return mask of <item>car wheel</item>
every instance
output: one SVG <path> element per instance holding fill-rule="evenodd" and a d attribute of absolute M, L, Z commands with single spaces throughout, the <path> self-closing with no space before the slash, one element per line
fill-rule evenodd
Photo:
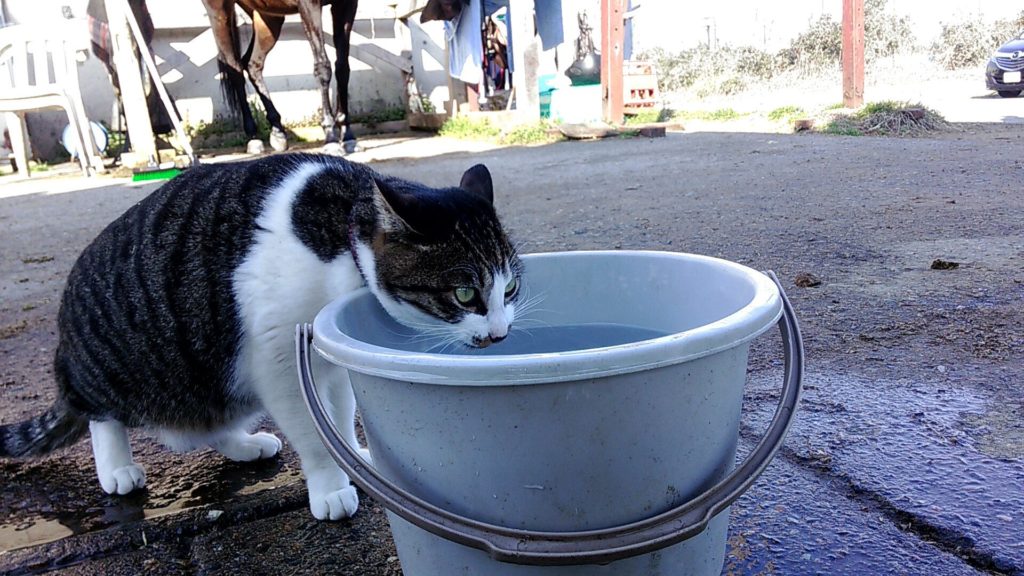
<path fill-rule="evenodd" d="M 1006 98 L 1011 98 L 1016 97 L 1020 95 L 1022 91 L 1020 90 L 1008 90 L 1006 91 L 998 91 L 999 96 Z"/>

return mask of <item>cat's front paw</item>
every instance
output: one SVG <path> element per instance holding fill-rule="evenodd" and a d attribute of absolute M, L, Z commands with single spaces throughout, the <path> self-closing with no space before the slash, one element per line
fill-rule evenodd
<path fill-rule="evenodd" d="M 341 489 L 324 494 L 315 494 L 312 490 L 309 495 L 310 507 L 313 516 L 319 520 L 338 520 L 354 516 L 358 508 L 358 495 L 355 487 L 351 485 Z"/>
<path fill-rule="evenodd" d="M 145 473 L 143 468 L 137 464 L 133 463 L 128 465 L 117 468 L 107 473 L 99 472 L 99 481 L 104 492 L 108 494 L 126 495 L 145 486 Z"/>
<path fill-rule="evenodd" d="M 321 468 L 312 470 L 303 470 L 306 474 L 310 508 L 314 517 L 320 520 L 338 520 L 353 516 L 358 508 L 358 497 L 355 486 L 349 485 L 348 477 L 338 468 Z"/>
<path fill-rule="evenodd" d="M 252 434 L 243 432 L 239 434 L 230 436 L 212 445 L 215 449 L 230 460 L 246 462 L 269 458 L 277 455 L 282 447 L 282 442 L 275 435 L 264 432 L 259 432 Z"/>

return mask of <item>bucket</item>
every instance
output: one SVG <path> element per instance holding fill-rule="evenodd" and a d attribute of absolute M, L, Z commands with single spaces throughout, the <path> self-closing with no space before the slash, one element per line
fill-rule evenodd
<path fill-rule="evenodd" d="M 757 479 L 781 445 L 798 402 L 803 359 L 799 330 L 785 294 L 774 278 L 735 263 L 698 255 L 642 251 L 554 252 L 524 256 L 524 288 L 541 303 L 514 327 L 505 341 L 482 350 L 430 351 L 430 344 L 390 318 L 366 288 L 347 295 L 322 308 L 312 324 L 297 327 L 297 354 L 302 392 L 326 447 L 355 483 L 386 507 L 404 575 L 409 576 L 449 574 L 513 575 L 596 574 L 623 575 L 720 574 L 724 563 L 730 505 Z M 784 337 L 785 375 L 779 406 L 764 437 L 740 465 L 734 468 L 749 342 L 776 324 Z M 320 401 L 311 370 L 311 345 L 323 359 L 348 370 L 373 461 L 370 465 L 342 440 Z"/>

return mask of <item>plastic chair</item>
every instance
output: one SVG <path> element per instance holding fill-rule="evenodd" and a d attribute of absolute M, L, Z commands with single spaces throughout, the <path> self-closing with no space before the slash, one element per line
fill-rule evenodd
<path fill-rule="evenodd" d="M 86 24 L 79 20 L 58 20 L 51 25 L 13 25 L 0 28 L 0 113 L 4 113 L 11 140 L 11 144 L 19 169 L 24 176 L 30 176 L 28 161 L 30 147 L 25 122 L 25 112 L 57 108 L 65 112 L 77 143 L 78 159 L 84 175 L 88 176 L 103 169 L 85 112 L 79 85 L 76 55 L 80 38 L 86 29 Z"/>

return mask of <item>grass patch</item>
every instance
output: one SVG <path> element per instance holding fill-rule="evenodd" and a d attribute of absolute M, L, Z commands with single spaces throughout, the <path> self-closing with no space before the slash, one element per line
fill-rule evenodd
<path fill-rule="evenodd" d="M 789 121 L 805 115 L 805 111 L 801 107 L 789 105 L 791 106 L 784 106 L 773 109 L 767 114 L 767 118 L 772 121 Z"/>
<path fill-rule="evenodd" d="M 469 140 L 496 140 L 500 135 L 500 129 L 490 124 L 489 120 L 483 119 L 472 119 L 467 116 L 458 116 L 446 120 L 437 133 L 441 136 Z"/>
<path fill-rule="evenodd" d="M 552 143 L 564 139 L 562 135 L 556 131 L 552 130 L 552 126 L 545 122 L 538 122 L 538 123 L 519 126 L 515 127 L 501 135 L 500 142 L 507 145 L 531 145 Z"/>
<path fill-rule="evenodd" d="M 626 116 L 624 120 L 624 125 L 634 125 L 656 123 L 671 121 L 674 115 L 673 110 L 666 108 L 658 110 L 654 109 L 646 109 L 637 111 Z"/>
<path fill-rule="evenodd" d="M 853 122 L 847 117 L 833 118 L 819 131 L 826 134 L 845 136 L 862 136 L 863 132 L 857 127 L 855 122 Z"/>
<path fill-rule="evenodd" d="M 854 112 L 834 114 L 820 131 L 829 134 L 854 135 L 913 136 L 944 129 L 949 125 L 940 114 L 918 103 L 891 101 L 870 102 Z"/>
<path fill-rule="evenodd" d="M 721 121 L 729 121 L 741 118 L 744 115 L 731 108 L 723 108 L 715 110 L 683 111 L 676 114 L 675 118 L 686 120 Z"/>
<path fill-rule="evenodd" d="M 210 122 L 200 121 L 195 125 L 186 125 L 186 132 L 194 148 L 229 148 L 245 146 L 248 140 L 242 129 L 240 120 L 235 118 L 220 116 L 214 118 Z M 264 139 L 269 136 L 269 129 L 266 134 L 258 134 L 259 138 Z"/>
<path fill-rule="evenodd" d="M 406 116 L 405 110 L 399 107 L 392 107 L 361 114 L 352 114 L 350 122 L 353 123 L 365 124 L 371 126 L 387 122 L 404 120 Z"/>
<path fill-rule="evenodd" d="M 505 145 L 531 145 L 551 143 L 565 139 L 562 135 L 554 130 L 551 123 L 542 121 L 537 123 L 515 126 L 504 131 L 493 125 L 486 119 L 475 119 L 464 115 L 447 120 L 438 131 L 438 135 L 459 139 L 484 141 L 498 143 Z"/>

